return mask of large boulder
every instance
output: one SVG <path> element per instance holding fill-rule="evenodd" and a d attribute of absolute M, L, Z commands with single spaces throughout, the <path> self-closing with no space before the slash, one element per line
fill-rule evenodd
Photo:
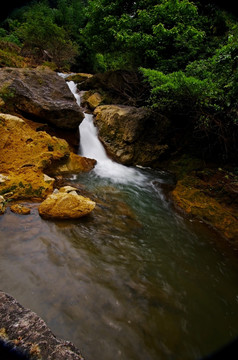
<path fill-rule="evenodd" d="M 23 119 L 9 114 L 0 114 L 0 194 L 9 199 L 28 198 L 43 198 L 53 191 L 54 179 L 46 175 L 50 173 L 51 167 L 54 174 L 55 167 L 64 166 L 66 168 L 58 169 L 57 174 L 60 174 L 60 170 L 71 172 L 76 173 L 83 171 L 88 171 L 93 167 L 95 162 L 70 153 L 69 144 L 64 140 L 53 137 L 43 131 L 36 131 L 29 126 Z"/>
<path fill-rule="evenodd" d="M 39 213 L 43 218 L 50 219 L 74 219 L 82 217 L 89 214 L 95 207 L 96 203 L 90 199 L 83 196 L 77 194 L 77 189 L 72 188 L 68 191 L 67 187 L 61 189 L 50 195 L 40 204 L 39 209 Z"/>
<path fill-rule="evenodd" d="M 12 297 L 4 292 L 0 292 L 0 352 L 2 355 L 2 349 L 4 346 L 3 359 L 29 359 L 66 360 L 83 360 L 81 353 L 71 342 L 62 340 L 55 337 L 44 321 L 32 311 L 25 308 Z"/>
<path fill-rule="evenodd" d="M 152 166 L 157 163 L 168 147 L 164 142 L 167 131 L 170 122 L 164 117 L 159 115 L 154 116 L 152 112 L 145 108 L 138 108 L 130 106 L 118 105 L 103 105 L 96 108 L 94 112 L 95 116 L 95 123 L 99 131 L 99 136 L 109 155 L 115 160 L 126 165 L 133 165 Z"/>
<path fill-rule="evenodd" d="M 44 68 L 33 69 L 19 68 L 2 68 L 0 71 L 0 96 L 4 100 L 6 108 L 21 114 L 28 118 L 34 119 L 41 122 L 45 122 L 58 128 L 71 129 L 77 129 L 84 117 L 84 116 L 76 102 L 75 98 L 69 89 L 64 79 L 50 69 Z"/>

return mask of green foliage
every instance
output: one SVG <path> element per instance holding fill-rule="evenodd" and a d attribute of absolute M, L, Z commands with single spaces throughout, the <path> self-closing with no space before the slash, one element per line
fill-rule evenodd
<path fill-rule="evenodd" d="M 165 72 L 173 72 L 185 67 L 191 61 L 205 53 L 207 34 L 210 30 L 210 23 L 204 20 L 206 17 L 199 14 L 195 4 L 187 0 L 162 0 L 158 1 L 150 0 L 142 0 L 134 2 L 127 2 L 119 0 L 110 1 L 106 0 L 90 0 L 85 13 L 88 19 L 87 25 L 81 31 L 90 50 L 94 53 L 96 58 L 98 53 L 104 56 L 105 63 L 108 70 L 112 64 L 118 63 L 117 68 L 128 66 L 136 68 L 140 66 L 156 69 Z M 116 59 L 118 52 L 125 54 L 126 62 L 119 63 Z"/>
<path fill-rule="evenodd" d="M 191 110 L 194 114 L 200 106 L 206 102 L 208 96 L 212 97 L 216 97 L 216 90 L 209 79 L 200 80 L 191 76 L 187 76 L 184 72 L 180 71 L 168 74 L 167 75 L 161 72 L 154 70 L 141 68 L 141 71 L 148 80 L 152 88 L 150 101 L 153 107 L 164 113 L 171 116 L 173 113 L 187 115 L 191 116 Z"/>
<path fill-rule="evenodd" d="M 60 68 L 77 70 L 88 72 L 92 71 L 101 72 L 120 69 L 133 70 L 140 69 L 152 89 L 148 102 L 153 109 L 164 114 L 170 118 L 173 124 L 182 128 L 185 124 L 201 139 L 206 139 L 213 151 L 227 156 L 237 152 L 236 142 L 238 122 L 238 28 L 235 20 L 215 6 L 215 1 L 208 2 L 196 0 L 140 0 L 136 1 L 120 0 L 39 0 L 30 2 L 25 6 L 16 10 L 0 27 L 0 66 L 24 66 L 19 54 L 32 57 L 36 64 L 45 64 L 55 70 Z"/>
<path fill-rule="evenodd" d="M 205 60 L 196 61 L 188 65 L 185 70 L 167 74 L 154 70 L 141 68 L 141 70 L 151 87 L 151 92 L 150 103 L 152 107 L 170 117 L 176 124 L 180 121 L 184 122 L 193 129 L 193 135 L 204 141 L 209 145 L 209 151 L 218 158 L 227 159 L 234 159 L 238 149 L 237 141 L 238 133 L 238 115 L 237 111 L 238 103 L 238 43 L 237 28 L 236 26 L 228 37 L 227 43 L 217 50 L 213 56 Z"/>
<path fill-rule="evenodd" d="M 44 60 L 51 59 L 59 68 L 63 67 L 68 63 L 72 62 L 77 52 L 76 47 L 69 38 L 65 30 L 54 23 L 54 12 L 45 3 L 37 3 L 29 8 L 25 15 L 25 20 L 17 30 L 17 34 L 24 44 L 25 53 L 30 55 L 32 54 Z"/>

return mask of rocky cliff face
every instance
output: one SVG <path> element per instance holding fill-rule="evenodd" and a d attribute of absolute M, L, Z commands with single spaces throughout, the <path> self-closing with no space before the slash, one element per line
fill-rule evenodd
<path fill-rule="evenodd" d="M 63 79 L 54 72 L 48 69 L 2 68 L 0 71 L 0 97 L 2 100 L 0 106 L 12 112 L 14 111 L 28 118 L 49 124 L 59 128 L 68 129 L 77 129 L 84 116 L 76 102 L 75 98 L 69 89 L 64 79 Z"/>

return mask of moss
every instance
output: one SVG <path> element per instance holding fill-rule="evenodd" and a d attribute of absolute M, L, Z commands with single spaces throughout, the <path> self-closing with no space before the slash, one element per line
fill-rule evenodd
<path fill-rule="evenodd" d="M 10 100 L 14 98 L 15 94 L 14 90 L 10 88 L 8 83 L 5 83 L 0 89 L 0 95 L 1 99 L 5 102 Z"/>
<path fill-rule="evenodd" d="M 17 185 L 12 185 L 12 186 L 4 188 L 3 190 L 0 190 L 0 195 L 2 195 L 12 192 L 16 189 L 17 189 Z"/>

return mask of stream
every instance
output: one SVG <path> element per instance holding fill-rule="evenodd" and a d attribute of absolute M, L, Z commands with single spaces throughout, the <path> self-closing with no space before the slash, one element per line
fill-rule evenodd
<path fill-rule="evenodd" d="M 72 186 L 80 185 L 97 203 L 95 210 L 87 217 L 71 221 L 46 221 L 39 217 L 36 203 L 31 203 L 31 215 L 21 216 L 13 213 L 8 209 L 5 215 L 0 217 L 0 263 L 1 289 L 15 297 L 22 305 L 31 309 L 44 319 L 56 336 L 72 341 L 81 351 L 86 360 L 191 360 L 199 359 L 224 345 L 238 336 L 238 270 L 237 253 L 224 246 L 219 236 L 202 223 L 184 218 L 177 213 L 166 197 L 162 187 L 172 182 L 171 176 L 163 171 L 134 167 L 126 167 L 110 160 L 98 138 L 91 114 L 85 114 L 85 119 L 80 126 L 80 154 L 98 160 L 95 169 L 89 173 L 74 175 L 68 178 Z M 70 82 L 69 86 L 80 103 L 74 82 Z"/>

